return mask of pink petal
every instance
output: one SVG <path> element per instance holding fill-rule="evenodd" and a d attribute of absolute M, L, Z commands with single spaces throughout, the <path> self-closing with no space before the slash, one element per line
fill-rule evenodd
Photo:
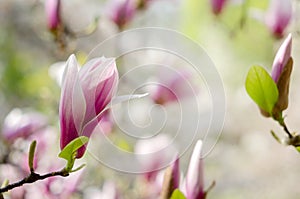
<path fill-rule="evenodd" d="M 45 8 L 47 19 L 48 28 L 52 30 L 52 29 L 56 29 L 60 23 L 60 0 L 46 0 L 45 4 Z"/>
<path fill-rule="evenodd" d="M 213 13 L 217 15 L 221 13 L 223 9 L 226 2 L 226 0 L 211 0 L 211 4 L 213 12 Z"/>
<path fill-rule="evenodd" d="M 61 135 L 60 145 L 62 150 L 70 141 L 71 141 L 77 137 L 78 137 L 78 133 L 74 122 L 72 106 L 74 105 L 72 104 L 73 98 L 73 94 L 75 82 L 78 75 L 78 66 L 77 61 L 74 55 L 71 55 L 67 61 L 62 84 L 61 96 L 59 110 L 60 123 Z"/>
<path fill-rule="evenodd" d="M 192 154 L 189 165 L 186 177 L 186 182 L 185 180 L 186 185 L 186 189 L 187 199 L 196 199 L 201 198 L 202 195 L 203 197 L 204 191 L 203 168 L 203 162 L 201 158 L 202 145 L 202 141 L 198 140 Z"/>
<path fill-rule="evenodd" d="M 272 72 L 272 76 L 273 80 L 277 83 L 284 68 L 291 56 L 292 37 L 292 36 L 293 35 L 289 34 L 280 47 L 276 55 L 273 63 Z"/>
<path fill-rule="evenodd" d="M 283 33 L 290 21 L 292 16 L 292 1 L 290 0 L 271 0 L 269 5 L 269 9 L 267 10 L 266 19 L 266 24 L 276 37 L 282 37 Z"/>

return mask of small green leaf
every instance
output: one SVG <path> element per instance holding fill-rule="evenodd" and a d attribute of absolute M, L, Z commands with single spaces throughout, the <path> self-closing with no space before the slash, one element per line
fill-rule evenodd
<path fill-rule="evenodd" d="M 186 199 L 186 198 L 183 194 L 179 189 L 178 189 L 174 190 L 174 192 L 172 194 L 171 198 L 169 199 Z"/>
<path fill-rule="evenodd" d="M 80 170 L 86 166 L 86 164 L 83 164 L 81 165 L 75 169 L 70 171 L 70 173 L 75 172 Z"/>
<path fill-rule="evenodd" d="M 33 168 L 34 162 L 33 164 L 34 160 L 34 156 L 37 142 L 36 141 L 35 139 L 31 144 L 30 146 L 29 153 L 29 157 L 28 162 L 30 171 L 33 172 L 34 170 L 34 166 Z"/>
<path fill-rule="evenodd" d="M 263 67 L 259 66 L 252 66 L 249 71 L 247 76 L 245 85 L 246 89 L 246 90 L 249 95 L 260 108 L 272 115 L 272 111 L 278 99 L 278 90 L 276 84 L 268 73 Z"/>
<path fill-rule="evenodd" d="M 9 180 L 7 179 L 5 179 L 2 184 L 1 187 L 2 188 L 7 187 L 5 186 L 9 185 Z"/>
<path fill-rule="evenodd" d="M 80 148 L 88 142 L 88 137 L 84 136 L 81 136 L 73 140 L 66 146 L 64 148 L 59 154 L 59 157 L 64 159 L 70 162 L 74 159 L 74 156 L 78 149 Z"/>

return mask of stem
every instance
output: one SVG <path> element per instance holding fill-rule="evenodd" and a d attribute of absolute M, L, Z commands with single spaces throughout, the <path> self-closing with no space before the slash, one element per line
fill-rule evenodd
<path fill-rule="evenodd" d="M 242 13 L 240 21 L 240 25 L 239 23 L 241 29 L 243 29 L 246 23 L 248 14 L 248 0 L 246 0 L 243 2 L 242 9 Z"/>
<path fill-rule="evenodd" d="M 293 138 L 293 136 L 288 129 L 284 121 L 284 119 L 282 116 L 281 118 L 277 120 L 279 124 L 283 127 L 284 130 L 287 134 L 289 138 Z"/>
<path fill-rule="evenodd" d="M 59 176 L 65 177 L 69 175 L 69 173 L 64 169 L 63 169 L 60 171 L 52 172 L 42 175 L 32 172 L 31 171 L 30 175 L 19 181 L 15 183 L 11 184 L 8 185 L 2 188 L 0 188 L 0 193 L 6 192 L 17 187 L 19 187 L 25 184 L 33 183 L 34 182 L 45 179 L 50 177 Z"/>

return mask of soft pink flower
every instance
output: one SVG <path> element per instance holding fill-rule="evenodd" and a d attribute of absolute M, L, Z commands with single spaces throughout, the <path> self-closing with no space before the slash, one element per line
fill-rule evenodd
<path fill-rule="evenodd" d="M 193 96 L 197 91 L 193 89 L 195 89 L 194 85 L 191 84 L 191 73 L 185 70 L 171 71 L 167 69 L 162 69 L 159 75 L 160 83 L 155 85 L 153 92 L 151 93 L 151 97 L 154 101 L 155 103 L 159 104 L 164 105 L 171 102 L 175 102 L 180 100 L 186 98 Z"/>
<path fill-rule="evenodd" d="M 7 141 L 12 142 L 16 139 L 18 138 L 22 138 L 26 139 L 29 136 L 43 129 L 47 126 L 47 120 L 45 116 L 40 113 L 33 111 L 28 111 L 15 108 L 7 115 L 4 122 L 2 131 L 3 135 L 3 136 Z"/>
<path fill-rule="evenodd" d="M 111 20 L 121 29 L 132 20 L 135 14 L 136 10 L 136 2 L 133 0 L 114 0 L 110 6 L 109 4 L 108 13 L 108 14 Z"/>
<path fill-rule="evenodd" d="M 272 76 L 273 80 L 277 83 L 282 73 L 284 68 L 288 62 L 291 57 L 292 36 L 293 35 L 289 34 L 280 47 L 276 55 L 273 63 L 272 72 Z"/>
<path fill-rule="evenodd" d="M 79 66 L 74 55 L 71 55 L 67 61 L 63 79 L 59 112 L 60 117 L 61 137 L 60 143 L 62 149 L 70 142 L 74 139 L 80 136 L 85 136 L 89 137 L 101 119 L 103 111 L 108 107 L 106 107 L 110 102 L 116 91 L 118 83 L 118 73 L 114 58 L 96 58 L 89 61 L 78 71 Z M 85 147 L 78 149 L 77 158 L 82 157 L 85 151 Z"/>
<path fill-rule="evenodd" d="M 60 13 L 60 0 L 46 0 L 45 4 L 45 8 L 47 20 L 47 25 L 50 30 L 54 30 L 57 29 L 61 22 Z"/>
<path fill-rule="evenodd" d="M 279 37 L 279 38 L 283 36 L 284 31 L 288 25 L 292 17 L 292 1 L 290 0 L 270 0 L 269 7 L 266 14 L 266 24 L 274 35 L 274 36 Z"/>
<path fill-rule="evenodd" d="M 222 11 L 225 5 L 227 0 L 210 0 L 211 5 L 213 13 L 216 15 L 219 15 Z"/>
<path fill-rule="evenodd" d="M 203 174 L 203 161 L 201 157 L 202 145 L 202 141 L 198 140 L 192 154 L 189 165 L 185 181 L 185 190 L 187 199 L 204 199 L 205 197 L 204 185 Z"/>

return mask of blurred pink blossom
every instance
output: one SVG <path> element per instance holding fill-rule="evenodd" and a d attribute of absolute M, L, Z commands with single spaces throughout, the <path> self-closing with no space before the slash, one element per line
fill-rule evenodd
<path fill-rule="evenodd" d="M 66 64 L 62 86 L 60 104 L 59 112 L 61 132 L 61 150 L 70 142 L 74 139 L 80 136 L 85 136 L 89 137 L 102 118 L 102 114 L 106 107 L 110 102 L 116 91 L 118 83 L 118 73 L 114 58 L 106 58 L 102 57 L 93 59 L 88 62 L 78 71 L 79 66 L 74 55 L 71 55 Z M 85 146 L 78 150 L 77 157 L 78 158 L 82 157 L 85 151 Z"/>
<path fill-rule="evenodd" d="M 219 15 L 222 11 L 225 5 L 227 0 L 210 0 L 211 5 L 213 13 L 216 15 Z"/>
<path fill-rule="evenodd" d="M 270 0 L 268 9 L 267 11 L 265 20 L 266 24 L 269 28 L 275 37 L 277 37 L 281 38 L 283 35 L 286 28 L 290 22 L 292 17 L 292 0 Z"/>
<path fill-rule="evenodd" d="M 45 3 L 45 8 L 47 21 L 47 25 L 50 30 L 56 30 L 60 24 L 61 23 L 60 12 L 60 4 L 61 4 L 60 0 L 46 0 Z"/>
<path fill-rule="evenodd" d="M 160 72 L 159 77 L 158 77 L 160 81 L 159 84 L 156 84 L 151 94 L 151 98 L 153 99 L 155 103 L 159 104 L 164 105 L 171 102 L 175 102 L 181 100 L 185 98 L 191 97 L 197 93 L 194 86 L 191 81 L 192 77 L 191 73 L 185 70 L 170 71 L 170 69 L 162 69 Z"/>
<path fill-rule="evenodd" d="M 121 29 L 130 22 L 133 18 L 135 14 L 136 10 L 136 1 L 134 0 L 115 0 L 110 4 L 109 5 L 107 10 L 109 18 Z"/>
<path fill-rule="evenodd" d="M 3 133 L 2 135 L 7 141 L 12 142 L 18 138 L 23 138 L 25 139 L 31 135 L 37 132 L 38 132 L 46 127 L 48 123 L 47 119 L 43 114 L 33 111 L 30 110 L 28 111 L 15 108 L 7 115 L 4 121 L 2 132 Z"/>

